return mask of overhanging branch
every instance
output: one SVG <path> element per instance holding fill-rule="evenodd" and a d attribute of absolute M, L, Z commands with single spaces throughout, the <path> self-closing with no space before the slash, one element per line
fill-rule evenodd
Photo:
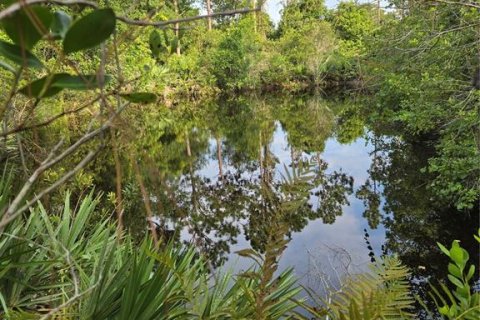
<path fill-rule="evenodd" d="M 136 20 L 121 16 L 115 17 L 120 21 L 129 25 L 144 26 L 151 26 L 160 27 L 178 23 L 189 22 L 202 19 L 223 16 L 227 16 L 239 14 L 243 14 L 252 12 L 261 11 L 261 6 L 256 8 L 248 8 L 238 9 L 214 13 L 194 16 L 170 20 L 158 21 Z M 51 3 L 63 6 L 80 5 L 88 6 L 94 8 L 99 8 L 98 4 L 94 2 L 86 0 L 25 0 L 14 3 L 0 12 L 0 20 L 1 20 L 11 15 L 25 6 L 43 3 Z"/>

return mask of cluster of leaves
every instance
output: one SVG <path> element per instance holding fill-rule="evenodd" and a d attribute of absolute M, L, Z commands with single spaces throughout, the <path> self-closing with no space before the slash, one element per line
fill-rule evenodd
<path fill-rule="evenodd" d="M 458 240 L 453 240 L 450 250 L 438 242 L 438 245 L 443 253 L 449 257 L 451 261 L 448 265 L 448 280 L 456 287 L 453 291 L 445 284 L 441 283 L 441 291 L 432 286 L 433 293 L 431 295 L 435 302 L 441 315 L 448 319 L 462 319 L 471 320 L 480 318 L 480 293 L 472 288 L 476 269 L 474 264 L 468 265 L 469 259 L 469 255 L 467 251 L 461 247 Z M 480 229 L 479 236 L 474 235 L 477 242 L 480 243 Z"/>

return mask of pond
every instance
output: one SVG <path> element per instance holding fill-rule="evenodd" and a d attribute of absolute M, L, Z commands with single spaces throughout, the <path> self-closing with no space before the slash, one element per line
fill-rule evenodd
<path fill-rule="evenodd" d="M 163 235 L 194 244 L 208 257 L 212 268 L 224 264 L 224 268 L 240 271 L 252 265 L 252 259 L 238 256 L 236 251 L 248 248 L 263 252 L 272 241 L 287 240 L 279 262 L 279 269 L 294 268 L 300 283 L 322 291 L 326 283 L 335 286 L 343 274 L 365 270 L 373 255 L 379 256 L 384 252 L 398 254 L 417 276 L 435 275 L 442 277 L 445 273 L 446 260 L 436 246 L 436 242 L 448 243 L 459 238 L 473 256 L 479 256 L 472 235 L 479 226 L 474 212 L 458 212 L 447 205 L 434 201 L 428 188 L 429 175 L 423 170 L 434 149 L 427 143 L 413 143 L 378 128 L 369 128 L 362 117 L 358 101 L 314 96 L 283 97 L 243 96 L 196 104 L 184 101 L 142 119 L 142 133 L 136 136 L 136 144 L 144 150 L 144 158 L 138 161 L 142 166 L 143 177 L 148 187 L 155 222 Z M 126 214 L 125 221 L 132 232 L 145 230 L 139 216 Z M 138 207 L 140 203 L 131 203 L 131 207 Z"/>

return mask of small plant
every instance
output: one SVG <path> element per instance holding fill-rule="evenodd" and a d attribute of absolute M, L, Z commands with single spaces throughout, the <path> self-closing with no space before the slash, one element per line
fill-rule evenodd
<path fill-rule="evenodd" d="M 434 300 L 440 314 L 447 319 L 464 319 L 469 320 L 480 319 L 480 293 L 473 290 L 472 286 L 473 278 L 475 274 L 475 266 L 472 264 L 468 266 L 469 255 L 467 251 L 461 247 L 459 240 L 453 240 L 450 250 L 438 242 L 438 245 L 442 252 L 452 260 L 448 265 L 448 279 L 456 288 L 452 291 L 445 283 L 440 283 L 441 292 L 433 286 L 431 296 Z M 479 236 L 474 235 L 475 239 L 480 243 L 480 229 Z"/>

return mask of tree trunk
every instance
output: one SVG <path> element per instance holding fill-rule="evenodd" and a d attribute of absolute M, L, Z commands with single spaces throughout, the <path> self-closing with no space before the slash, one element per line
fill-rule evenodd
<path fill-rule="evenodd" d="M 177 55 L 181 55 L 181 46 L 179 30 L 179 23 L 175 23 L 174 27 L 175 29 L 175 35 L 177 40 L 176 53 Z M 174 7 L 177 18 L 179 18 L 179 13 L 178 0 L 174 0 Z"/>
<path fill-rule="evenodd" d="M 257 33 L 257 11 L 255 11 L 254 14 L 254 32 Z M 254 10 L 257 6 L 257 0 L 252 0 Z"/>
<path fill-rule="evenodd" d="M 263 165 L 262 146 L 262 136 L 260 131 L 259 134 L 259 161 L 260 177 L 262 181 L 263 179 Z"/>
<path fill-rule="evenodd" d="M 210 15 L 212 14 L 211 5 L 211 0 L 206 0 L 207 10 L 207 14 Z M 212 17 L 208 17 L 208 29 L 209 31 L 212 30 Z"/>
<path fill-rule="evenodd" d="M 224 182 L 223 181 L 223 169 L 222 150 L 221 142 L 220 138 L 217 135 L 216 137 L 217 153 L 217 157 L 219 169 L 219 175 L 220 181 Z"/>

